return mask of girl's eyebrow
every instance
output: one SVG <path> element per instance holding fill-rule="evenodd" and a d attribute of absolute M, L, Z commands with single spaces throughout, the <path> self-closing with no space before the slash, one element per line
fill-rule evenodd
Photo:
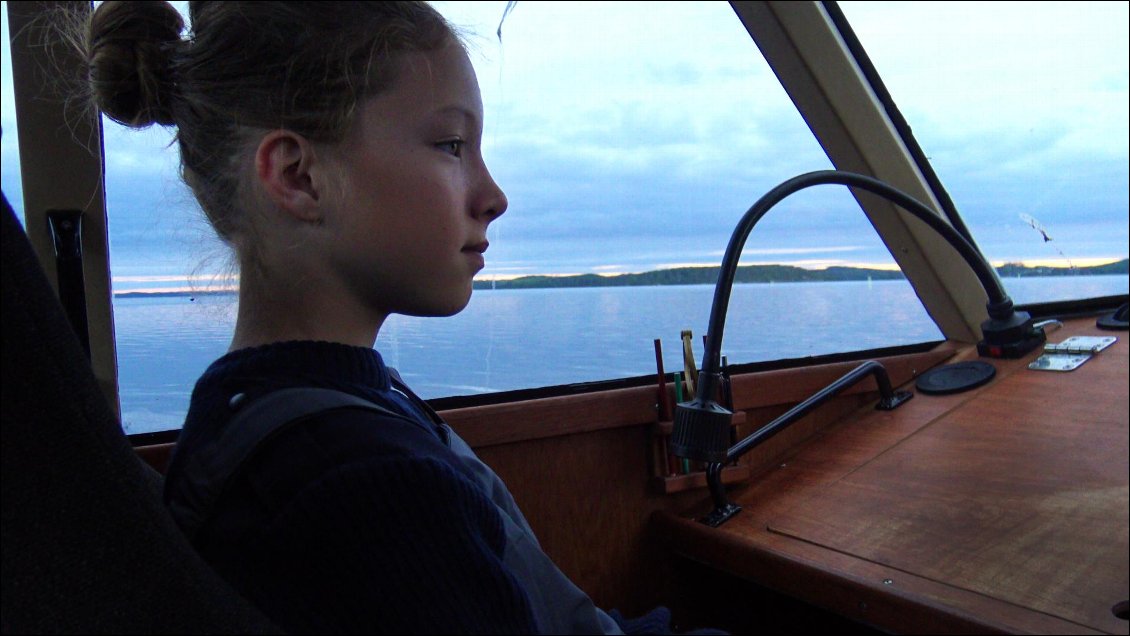
<path fill-rule="evenodd" d="M 464 118 L 467 122 L 476 126 L 480 124 L 479 115 L 474 111 L 464 105 L 455 104 L 439 108 L 432 114 L 435 116 L 445 116 L 453 114 Z"/>

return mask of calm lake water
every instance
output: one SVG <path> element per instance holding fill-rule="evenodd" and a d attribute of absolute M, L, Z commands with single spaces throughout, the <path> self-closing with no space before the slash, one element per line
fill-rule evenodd
<path fill-rule="evenodd" d="M 391 317 L 382 328 L 376 347 L 389 365 L 396 367 L 410 386 L 426 398 L 462 395 L 655 374 L 654 339 L 662 339 L 666 371 L 681 370 L 681 330 L 690 329 L 694 334 L 695 359 L 700 362 L 713 285 L 476 291 L 468 308 L 452 318 Z M 818 283 L 746 284 L 734 286 L 722 350 L 732 364 L 801 357 L 923 342 L 943 338 L 905 281 Z M 193 302 L 184 297 L 114 299 L 122 414 L 127 434 L 180 428 L 194 383 L 207 366 L 226 351 L 235 321 L 235 296 L 201 296 Z M 1006 287 L 1016 303 L 1126 294 L 1129 280 L 1125 275 L 1006 279 Z"/>

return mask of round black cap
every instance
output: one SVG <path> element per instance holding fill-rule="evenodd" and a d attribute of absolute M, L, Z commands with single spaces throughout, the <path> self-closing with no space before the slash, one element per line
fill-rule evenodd
<path fill-rule="evenodd" d="M 930 394 L 946 394 L 962 392 L 985 384 L 995 376 L 995 367 L 983 361 L 967 361 L 938 367 L 924 373 L 916 379 L 916 386 L 920 392 Z"/>

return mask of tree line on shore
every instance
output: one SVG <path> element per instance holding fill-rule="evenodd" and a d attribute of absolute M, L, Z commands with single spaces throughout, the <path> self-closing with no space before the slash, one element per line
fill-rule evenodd
<path fill-rule="evenodd" d="M 630 273 L 611 275 L 585 274 L 559 276 L 533 275 L 504 280 L 476 280 L 473 284 L 475 289 L 522 289 L 545 288 L 606 287 L 716 284 L 720 267 L 716 266 L 663 269 L 640 273 Z M 831 267 L 815 270 L 786 265 L 749 265 L 737 267 L 735 283 L 763 283 L 872 281 L 899 280 L 905 278 L 901 271 L 853 267 Z M 1004 278 L 1045 276 L 1096 275 L 1128 275 L 1130 260 L 1124 259 L 1118 262 L 1097 266 L 1069 268 L 1039 266 L 1033 267 L 1009 263 L 997 268 L 998 275 Z M 214 289 L 204 287 L 196 290 L 174 290 L 151 292 L 143 290 L 116 292 L 114 297 L 158 297 L 167 296 L 188 297 L 236 294 L 232 288 Z"/>
<path fill-rule="evenodd" d="M 673 268 L 646 272 L 611 275 L 585 274 L 558 276 L 534 275 L 504 280 L 475 280 L 474 289 L 506 289 L 683 285 L 715 284 L 720 270 L 719 266 Z M 834 282 L 871 280 L 875 281 L 905 279 L 901 271 L 853 267 L 831 267 L 815 270 L 786 265 L 750 265 L 737 267 L 734 283 Z M 1038 266 L 1034 267 L 1011 263 L 996 268 L 999 276 L 1004 278 L 1048 276 L 1127 274 L 1130 260 L 1124 259 L 1117 262 L 1098 266 L 1069 268 Z"/>

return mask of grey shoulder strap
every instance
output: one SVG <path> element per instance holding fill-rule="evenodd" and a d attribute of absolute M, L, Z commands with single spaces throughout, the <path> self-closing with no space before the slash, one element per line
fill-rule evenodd
<path fill-rule="evenodd" d="M 337 409 L 363 409 L 385 416 L 412 421 L 410 418 L 348 393 L 326 388 L 301 387 L 276 390 L 247 405 L 230 420 L 225 430 L 218 439 L 198 450 L 187 462 L 184 474 L 178 483 L 179 496 L 171 498 L 170 509 L 178 524 L 191 541 L 209 517 L 228 483 L 247 459 L 253 455 L 263 442 L 289 426 L 300 422 L 314 415 Z"/>

